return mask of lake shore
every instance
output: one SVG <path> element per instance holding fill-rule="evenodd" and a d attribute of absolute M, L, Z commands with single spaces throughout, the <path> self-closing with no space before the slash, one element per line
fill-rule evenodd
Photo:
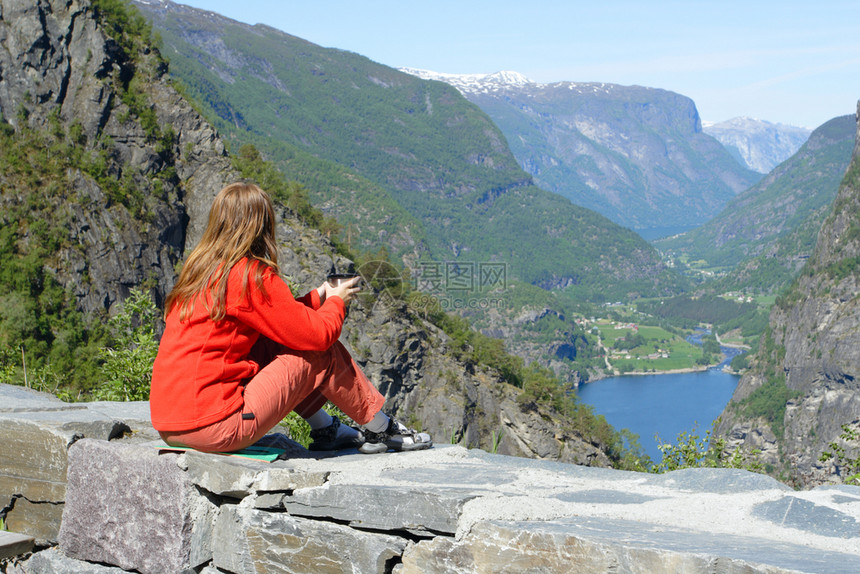
<path fill-rule="evenodd" d="M 609 374 L 601 373 L 601 377 L 589 379 L 579 384 L 587 384 L 600 381 L 605 379 L 614 377 L 633 376 L 661 375 L 672 374 L 676 374 L 693 373 L 706 371 L 717 365 L 709 365 L 675 369 L 650 371 L 632 371 L 623 373 L 617 372 Z"/>

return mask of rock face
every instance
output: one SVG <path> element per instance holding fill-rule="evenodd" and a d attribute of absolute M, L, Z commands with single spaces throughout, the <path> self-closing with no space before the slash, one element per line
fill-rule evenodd
<path fill-rule="evenodd" d="M 722 122 L 704 125 L 703 131 L 717 139 L 745 165 L 750 169 L 766 175 L 777 166 L 797 152 L 810 135 L 811 129 L 777 124 L 745 117 L 738 117 Z"/>
<path fill-rule="evenodd" d="M 778 300 L 771 313 L 770 322 L 753 369 L 742 378 L 724 414 L 718 432 L 727 437 L 732 444 L 748 448 L 764 448 L 765 460 L 802 486 L 845 480 L 845 470 L 833 461 L 822 462 L 818 459 L 831 442 L 839 442 L 843 424 L 855 426 L 860 422 L 860 386 L 858 367 L 860 363 L 860 303 L 857 296 L 860 282 L 860 148 L 855 147 L 853 159 L 829 215 L 820 231 L 815 251 L 797 280 Z M 761 413 L 750 406 L 751 398 L 770 400 L 776 407 L 785 404 L 784 417 L 781 410 L 769 420 L 756 416 Z M 858 457 L 857 444 L 843 444 L 849 457 Z"/>
<path fill-rule="evenodd" d="M 447 336 L 436 328 L 419 320 L 407 321 L 408 313 L 403 303 L 375 301 L 370 309 L 357 305 L 352 308 L 342 337 L 363 369 L 387 399 L 387 408 L 406 414 L 419 425 L 433 433 L 437 441 L 456 442 L 467 446 L 494 449 L 499 453 L 602 466 L 611 465 L 601 445 L 591 443 L 588 437 L 583 437 L 560 417 L 540 405 L 523 405 L 517 400 L 520 391 L 512 386 L 499 384 L 496 374 L 477 365 L 456 360 L 448 350 Z"/>
<path fill-rule="evenodd" d="M 1 0 L 0 5 L 0 71 L 0 110 L 4 119 L 17 128 L 44 129 L 54 120 L 65 130 L 79 125 L 86 150 L 106 149 L 106 173 L 117 180 L 129 180 L 142 192 L 148 215 L 145 222 L 112 200 L 102 186 L 80 171 L 72 175 L 64 196 L 79 199 L 56 206 L 57 215 L 66 211 L 71 222 L 67 247 L 58 254 L 54 275 L 66 289 L 71 289 L 85 313 L 109 309 L 128 294 L 129 288 L 148 280 L 158 285 L 157 294 L 161 295 L 173 285 L 176 265 L 184 253 L 187 232 L 194 236 L 213 193 L 232 177 L 222 143 L 215 132 L 171 86 L 154 54 L 145 54 L 138 64 L 98 27 L 89 2 L 25 2 L 18 0 Z M 118 93 L 117 82 L 136 68 L 152 67 L 153 80 L 134 87 L 146 96 L 162 134 L 170 127 L 174 136 L 168 149 L 156 151 L 155 142 Z M 178 178 L 167 175 L 170 169 L 176 170 Z M 187 231 L 189 217 L 196 223 Z M 153 191 L 157 179 L 162 191 Z M 4 202 L 17 200 L 3 195 Z"/>

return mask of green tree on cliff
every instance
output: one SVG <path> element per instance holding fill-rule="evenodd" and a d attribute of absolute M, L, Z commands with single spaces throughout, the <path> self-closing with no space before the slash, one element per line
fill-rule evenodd
<path fill-rule="evenodd" d="M 105 381 L 93 391 L 94 397 L 100 400 L 125 401 L 148 400 L 151 381 L 152 365 L 158 350 L 158 343 L 155 338 L 155 333 L 161 318 L 160 312 L 153 302 L 149 294 L 143 289 L 133 289 L 128 297 L 123 303 L 122 311 L 110 319 L 109 323 L 114 335 L 115 345 L 103 348 L 101 355 L 103 359 L 102 372 Z"/>

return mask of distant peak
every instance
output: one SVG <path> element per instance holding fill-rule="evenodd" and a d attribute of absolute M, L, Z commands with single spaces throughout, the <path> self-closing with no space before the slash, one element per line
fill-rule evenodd
<path fill-rule="evenodd" d="M 516 71 L 500 71 L 490 74 L 452 74 L 412 68 L 399 68 L 403 72 L 423 79 L 440 81 L 450 84 L 463 93 L 486 93 L 514 87 L 522 87 L 536 84 L 531 80 Z"/>
<path fill-rule="evenodd" d="M 810 128 L 768 121 L 757 118 L 744 116 L 740 116 L 719 122 L 709 121 L 703 121 L 703 127 L 715 130 L 724 129 L 744 129 L 748 130 L 757 129 L 763 129 L 770 130 L 777 129 L 804 132 L 808 133 L 812 131 Z"/>

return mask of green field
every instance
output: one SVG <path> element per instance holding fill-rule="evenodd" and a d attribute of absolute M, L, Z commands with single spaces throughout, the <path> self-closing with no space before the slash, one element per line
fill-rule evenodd
<path fill-rule="evenodd" d="M 598 328 L 603 345 L 609 353 L 609 361 L 615 369 L 621 372 L 640 372 L 663 371 L 701 367 L 696 363 L 703 355 L 702 348 L 688 342 L 682 337 L 656 326 L 643 326 L 636 324 L 636 330 L 624 322 L 615 324 L 609 321 L 599 321 L 594 325 Z M 617 340 L 637 333 L 643 339 L 643 343 L 635 347 L 622 351 L 615 350 L 614 346 Z"/>

